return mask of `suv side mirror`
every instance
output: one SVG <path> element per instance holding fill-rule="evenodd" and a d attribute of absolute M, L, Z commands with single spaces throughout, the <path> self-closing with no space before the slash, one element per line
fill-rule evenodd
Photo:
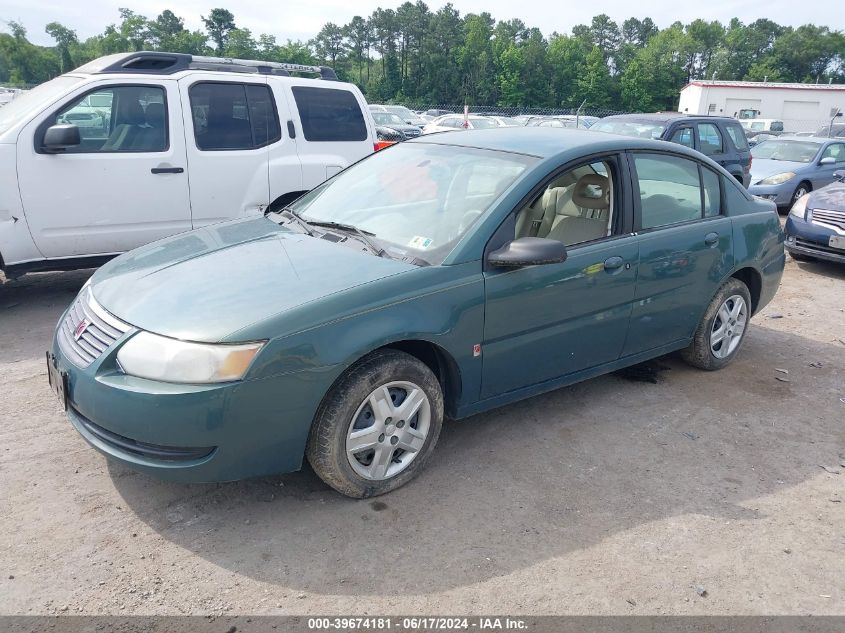
<path fill-rule="evenodd" d="M 819 162 L 819 165 L 830 165 L 835 163 L 836 161 L 834 157 L 830 156 L 822 158 Z"/>
<path fill-rule="evenodd" d="M 518 267 L 559 263 L 567 260 L 567 251 L 565 245 L 559 241 L 545 238 L 529 237 L 524 237 L 512 241 L 489 254 L 487 260 L 490 265 L 501 267 Z"/>
<path fill-rule="evenodd" d="M 63 151 L 68 148 L 80 145 L 81 139 L 79 129 L 76 125 L 70 124 L 58 124 L 50 127 L 45 131 L 42 147 L 46 151 L 52 153 L 58 153 Z"/>

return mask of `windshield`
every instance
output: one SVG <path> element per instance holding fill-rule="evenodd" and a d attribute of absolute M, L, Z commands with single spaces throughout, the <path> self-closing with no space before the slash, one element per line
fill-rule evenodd
<path fill-rule="evenodd" d="M 386 126 L 392 124 L 406 125 L 404 121 L 397 115 L 392 113 L 377 112 L 373 112 L 373 117 L 375 121 L 378 125 L 384 125 Z"/>
<path fill-rule="evenodd" d="M 759 144 L 752 149 L 752 157 L 758 159 L 766 159 L 795 162 L 808 163 L 812 161 L 821 147 L 820 143 L 805 141 L 777 140 L 766 140 Z"/>
<path fill-rule="evenodd" d="M 402 258 L 415 257 L 430 264 L 441 264 L 458 241 L 508 187 L 537 159 L 521 155 L 449 145 L 413 142 L 401 144 L 379 152 L 352 166 L 296 201 L 289 207 L 308 221 L 350 224 L 372 234 L 372 240 L 384 247 L 391 256 Z"/>
<path fill-rule="evenodd" d="M 591 130 L 641 138 L 652 139 L 661 137 L 665 129 L 664 125 L 657 123 L 641 121 L 619 120 L 607 120 L 606 119 L 597 122 L 591 126 Z"/>
<path fill-rule="evenodd" d="M 473 129 L 486 129 L 498 127 L 498 124 L 492 119 L 482 119 L 470 119 Z"/>
<path fill-rule="evenodd" d="M 73 86 L 82 81 L 82 78 L 70 76 L 61 76 L 42 84 L 20 95 L 0 109 L 0 133 L 4 132 L 23 119 L 38 112 L 43 106 L 50 103 L 57 97 L 66 92 Z"/>
<path fill-rule="evenodd" d="M 408 119 L 414 119 L 419 118 L 407 108 L 403 106 L 385 106 L 389 113 L 390 112 L 397 114 L 401 117 Z"/>

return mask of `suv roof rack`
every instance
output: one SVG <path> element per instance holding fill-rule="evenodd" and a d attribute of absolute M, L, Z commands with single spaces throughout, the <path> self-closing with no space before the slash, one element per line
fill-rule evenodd
<path fill-rule="evenodd" d="M 116 73 L 139 73 L 167 75 L 186 70 L 202 70 L 244 73 L 254 73 L 281 76 L 289 76 L 293 73 L 315 74 L 324 80 L 337 81 L 337 75 L 331 67 L 265 61 L 203 56 L 180 53 L 142 51 L 140 52 L 111 55 L 96 59 L 80 67 L 77 71 L 95 74 Z"/>

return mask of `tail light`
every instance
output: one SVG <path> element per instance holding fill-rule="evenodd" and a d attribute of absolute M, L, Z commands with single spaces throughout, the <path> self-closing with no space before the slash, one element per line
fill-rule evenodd
<path fill-rule="evenodd" d="M 396 144 L 396 141 L 377 141 L 374 145 L 374 152 L 376 152 L 392 145 Z"/>

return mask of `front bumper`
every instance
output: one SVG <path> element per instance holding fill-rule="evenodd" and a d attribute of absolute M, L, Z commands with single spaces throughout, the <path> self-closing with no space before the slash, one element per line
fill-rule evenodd
<path fill-rule="evenodd" d="M 158 382 L 124 375 L 116 364 L 117 349 L 133 334 L 129 333 L 109 348 L 87 368 L 81 369 L 66 357 L 54 337 L 52 351 L 57 369 L 67 374 L 67 415 L 72 425 L 89 444 L 112 460 L 163 479 L 185 482 L 219 482 L 294 471 L 300 468 L 312 419 L 322 397 L 335 378 L 336 370 L 332 367 L 311 369 L 259 379 L 211 385 L 184 385 Z"/>
<path fill-rule="evenodd" d="M 750 194 L 770 200 L 780 207 L 789 205 L 792 201 L 792 196 L 798 184 L 788 181 L 778 185 L 767 185 L 753 184 L 747 187 Z"/>
<path fill-rule="evenodd" d="M 790 215 L 787 219 L 784 229 L 786 236 L 785 248 L 789 252 L 840 263 L 845 263 L 845 250 L 833 248 L 829 246 L 830 237 L 834 235 L 843 236 L 834 230 L 814 224 L 803 219 Z"/>

